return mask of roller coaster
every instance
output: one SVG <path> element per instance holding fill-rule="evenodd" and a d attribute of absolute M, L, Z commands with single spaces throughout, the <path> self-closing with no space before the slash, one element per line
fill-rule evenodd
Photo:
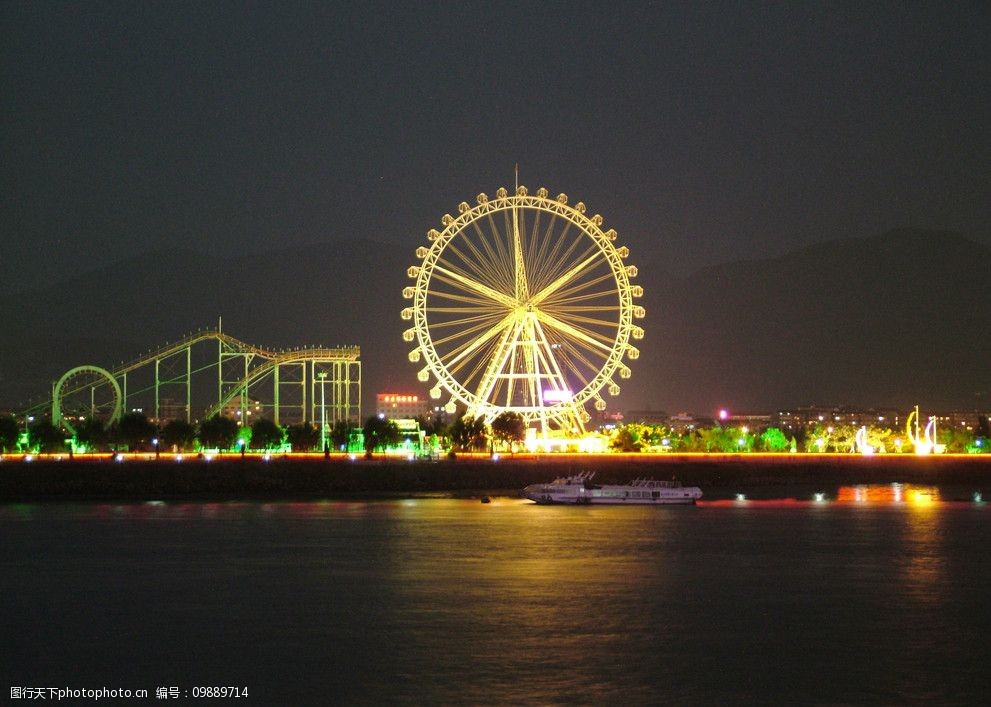
<path fill-rule="evenodd" d="M 50 410 L 52 424 L 74 432 L 76 422 L 95 417 L 108 425 L 119 420 L 124 412 L 140 411 L 157 423 L 179 418 L 191 423 L 218 413 L 228 415 L 246 426 L 259 417 L 267 417 L 277 424 L 301 422 L 333 423 L 340 420 L 361 420 L 361 369 L 359 347 L 310 347 L 276 350 L 245 343 L 222 331 L 218 322 L 218 328 L 196 331 L 178 340 L 149 351 L 135 359 L 112 368 L 84 364 L 66 371 L 53 385 L 50 399 L 32 406 L 24 415 L 44 414 Z"/>

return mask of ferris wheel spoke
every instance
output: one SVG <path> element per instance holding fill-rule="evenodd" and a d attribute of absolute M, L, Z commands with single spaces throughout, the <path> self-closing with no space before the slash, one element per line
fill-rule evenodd
<path fill-rule="evenodd" d="M 491 285 L 497 287 L 501 285 L 503 289 L 508 289 L 506 281 L 499 282 L 498 270 L 490 267 L 486 269 L 476 260 L 467 257 L 455 244 L 449 243 L 446 249 L 458 257 L 458 261 L 469 268 L 469 272 L 459 265 L 453 262 L 447 257 L 438 257 L 438 262 L 447 266 L 451 269 L 471 278 L 489 281 Z M 479 255 L 471 242 L 465 239 L 466 244 L 472 252 Z"/>
<path fill-rule="evenodd" d="M 459 284 L 468 289 L 487 297 L 508 307 L 515 307 L 517 303 L 513 298 L 498 291 L 488 286 L 470 279 L 470 278 L 441 266 L 435 264 L 434 271 L 434 276 L 440 275 L 443 280 L 449 284 Z"/>
<path fill-rule="evenodd" d="M 424 311 L 431 314 L 487 314 L 491 316 L 495 316 L 504 312 L 504 308 L 488 307 L 435 307 L 426 307 Z"/>
<path fill-rule="evenodd" d="M 566 366 L 577 380 L 580 381 L 580 385 L 577 390 L 580 392 L 589 386 L 592 380 L 581 370 L 575 364 L 571 359 L 566 358 L 564 362 Z M 588 370 L 596 370 L 591 368 Z"/>
<path fill-rule="evenodd" d="M 459 374 L 465 388 L 469 389 L 475 380 L 479 378 L 483 375 L 483 369 L 495 354 L 493 345 L 490 344 L 482 353 L 483 355 L 476 356 L 465 359 L 451 368 L 451 372 Z"/>
<path fill-rule="evenodd" d="M 515 208 L 509 212 L 512 218 L 513 251 L 514 261 L 514 294 L 517 301 L 524 301 L 528 298 L 529 288 L 523 252 L 524 248 L 521 231 L 523 230 L 519 221 L 521 217 L 518 212 Z"/>
<path fill-rule="evenodd" d="M 551 219 L 548 223 L 540 242 L 540 247 L 537 252 L 535 262 L 543 266 L 544 263 L 548 262 L 548 246 L 553 242 L 555 251 L 559 250 L 564 238 L 567 236 L 568 230 L 566 227 L 563 231 L 561 239 L 556 240 L 552 238 L 554 227 L 554 219 Z"/>
<path fill-rule="evenodd" d="M 580 327 L 575 326 L 543 311 L 535 311 L 537 318 L 543 323 L 558 331 L 571 336 L 603 351 L 611 351 L 612 345 L 612 340 Z"/>
<path fill-rule="evenodd" d="M 452 342 L 464 339 L 487 329 L 492 326 L 491 317 L 487 317 L 468 327 L 464 327 L 464 322 L 449 322 L 435 323 L 432 327 L 436 330 L 447 328 L 457 327 L 456 331 L 444 337 L 433 340 L 435 347 L 442 347 Z"/>
<path fill-rule="evenodd" d="M 599 350 L 590 350 L 586 347 L 580 347 L 571 342 L 565 342 L 562 347 L 567 351 L 569 355 L 564 357 L 567 364 L 573 368 L 579 377 L 585 378 L 578 370 L 574 362 L 576 360 L 582 363 L 588 371 L 598 371 L 606 359 Z M 598 362 L 593 362 L 585 353 L 586 351 L 590 354 L 599 359 Z"/>
<path fill-rule="evenodd" d="M 571 286 L 559 290 L 546 299 L 553 301 L 561 299 L 573 300 L 583 298 L 587 298 L 595 296 L 609 297 L 613 299 L 617 299 L 617 294 L 615 290 L 603 291 L 592 293 L 579 294 L 586 290 L 599 284 L 613 279 L 613 273 L 610 271 L 592 278 L 582 279 L 577 281 Z"/>
<path fill-rule="evenodd" d="M 498 290 L 500 283 L 496 281 L 489 284 L 487 281 L 491 279 L 487 276 L 477 277 L 477 278 L 458 264 L 445 258 L 438 258 L 437 263 L 435 267 L 462 277 L 482 285 Z M 502 289 L 511 290 L 511 287 L 506 288 L 504 285 Z"/>
<path fill-rule="evenodd" d="M 515 312 L 507 314 L 499 323 L 492 326 L 470 343 L 463 346 L 451 352 L 446 356 L 440 356 L 441 362 L 449 366 L 453 365 L 472 354 L 500 333 L 505 329 L 513 324 L 517 316 Z"/>
<path fill-rule="evenodd" d="M 568 240 L 572 225 L 569 221 L 562 229 L 557 239 L 553 238 L 553 232 L 554 220 L 549 223 L 545 236 L 545 240 L 548 241 L 554 240 L 554 244 L 546 260 L 541 260 L 541 270 L 545 263 L 549 263 L 552 271 L 556 265 L 567 261 L 579 244 L 579 239 L 574 239 Z M 563 254 L 561 252 L 566 243 L 570 243 Z"/>
<path fill-rule="evenodd" d="M 566 317 L 562 317 L 562 322 L 565 318 L 569 323 L 590 325 L 598 328 L 593 331 L 599 331 L 600 329 L 613 330 L 617 328 L 616 321 L 606 320 L 569 313 Z M 611 337 L 608 341 L 612 341 Z M 585 330 L 591 332 L 592 330 Z"/>
<path fill-rule="evenodd" d="M 576 303 L 590 301 L 594 302 L 599 301 L 615 301 L 610 306 L 616 309 L 620 309 L 620 304 L 617 296 L 614 291 L 600 291 L 588 293 L 567 298 L 551 297 L 542 304 L 542 308 L 554 308 Z"/>
<path fill-rule="evenodd" d="M 492 236 L 492 242 L 497 255 L 497 262 L 508 277 L 509 282 L 513 281 L 512 263 L 513 263 L 512 255 L 507 242 L 507 236 L 501 232 L 496 224 L 491 212 L 487 214 L 487 218 Z"/>
<path fill-rule="evenodd" d="M 574 264 L 585 259 L 589 256 L 598 252 L 598 247 L 594 242 L 587 245 L 583 251 L 579 252 L 579 246 L 585 242 L 580 232 L 571 240 L 570 245 L 561 252 L 556 253 L 554 257 L 548 262 L 547 275 L 547 279 L 555 277 L 569 268 Z"/>
<path fill-rule="evenodd" d="M 586 260 L 586 265 L 581 268 L 581 279 L 599 267 L 599 263 L 594 262 L 602 253 L 594 241 L 578 253 L 578 247 L 583 241 L 575 240 L 565 253 L 551 263 L 548 269 L 548 279 L 555 277 Z M 593 262 L 587 262 L 590 257 Z"/>
<path fill-rule="evenodd" d="M 598 370 L 601 366 L 608 358 L 609 353 L 582 341 L 573 339 L 562 341 L 561 348 L 567 355 L 562 358 L 574 365 L 575 361 L 581 362 L 590 370 Z"/>
<path fill-rule="evenodd" d="M 537 259 L 538 247 L 540 244 L 538 240 L 540 218 L 541 212 L 538 210 L 534 212 L 534 218 L 533 223 L 528 241 L 527 256 L 527 262 L 533 264 L 539 262 Z"/>
<path fill-rule="evenodd" d="M 530 302 L 535 306 L 551 295 L 565 284 L 573 279 L 587 267 L 599 256 L 598 251 L 592 255 L 579 262 L 567 271 L 541 290 L 535 295 L 530 298 Z"/>
<path fill-rule="evenodd" d="M 595 370 L 595 367 L 591 365 L 587 358 L 581 355 L 576 355 L 573 351 L 571 356 L 561 356 L 560 358 L 564 366 L 580 384 L 577 388 L 578 393 L 590 384 L 590 380 L 583 370 L 576 364 L 572 356 L 576 358 L 581 362 L 585 364 L 588 370 Z"/>
<path fill-rule="evenodd" d="M 471 316 L 447 319 L 436 319 L 431 322 L 431 327 L 435 329 L 441 329 L 457 327 L 465 327 L 472 325 L 473 330 L 477 331 L 478 327 L 483 327 L 493 325 L 491 324 L 499 318 L 489 313 L 484 313 Z"/>
<path fill-rule="evenodd" d="M 495 273 L 497 272 L 502 280 L 507 283 L 511 283 L 511 277 L 507 267 L 505 261 L 500 259 L 489 239 L 484 233 L 477 221 L 473 221 L 472 225 L 488 259 L 484 259 L 479 256 L 480 261 L 484 260 L 486 264 Z M 466 232 L 464 238 L 465 242 L 476 252 L 474 245 Z"/>
<path fill-rule="evenodd" d="M 605 312 L 618 312 L 620 307 L 613 305 L 577 305 L 573 306 L 565 305 L 559 305 L 552 307 L 543 306 L 543 309 L 556 315 L 580 313 Z M 614 322 L 609 323 L 614 325 Z"/>
<path fill-rule="evenodd" d="M 454 292 L 449 292 L 441 290 L 434 290 L 429 293 L 430 298 L 435 298 L 458 302 L 470 305 L 477 305 L 481 308 L 489 308 L 495 311 L 501 309 L 501 305 L 495 305 L 490 299 L 477 297 Z"/>

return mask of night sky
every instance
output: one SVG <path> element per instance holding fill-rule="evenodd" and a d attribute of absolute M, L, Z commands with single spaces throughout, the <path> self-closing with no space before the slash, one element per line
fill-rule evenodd
<path fill-rule="evenodd" d="M 583 201 L 618 231 L 648 293 L 671 292 L 672 281 L 714 264 L 779 256 L 823 241 L 870 237 L 898 228 L 942 229 L 991 245 L 991 50 L 991 4 L 976 3 L 766 4 L 686 3 L 406 4 L 372 3 L 5 3 L 1 5 L 0 295 L 29 302 L 21 293 L 143 253 L 181 247 L 215 260 L 313 244 L 382 242 L 408 264 L 426 232 L 461 201 L 512 184 L 518 162 L 521 183 Z M 706 337 L 666 311 L 668 330 L 648 316 L 640 396 L 629 405 L 710 408 L 732 381 L 754 376 L 745 405 L 853 400 L 868 361 L 859 360 L 856 338 L 879 328 L 869 321 L 851 335 L 850 350 L 832 349 L 830 361 L 849 360 L 852 370 L 823 375 L 802 370 L 774 372 L 775 360 L 815 358 L 824 347 L 777 351 L 781 336 L 758 322 L 726 336 L 738 350 Z M 358 329 L 283 333 L 241 327 L 254 342 L 346 341 L 368 348 L 369 387 L 412 383 L 414 367 L 405 365 L 402 380 L 376 378 L 406 356 L 399 321 L 401 269 L 392 256 L 359 275 L 368 292 L 392 292 L 384 345 Z M 937 357 L 926 367 L 958 371 L 957 381 L 932 381 L 933 391 L 959 401 L 987 388 L 980 372 Z M 206 302 L 199 318 L 132 334 L 148 346 L 214 320 L 222 304 Z M 982 345 L 959 336 L 974 324 L 953 321 L 917 345 L 919 357 L 950 339 L 972 354 Z M 880 404 L 898 397 L 881 386 L 861 393 Z M 791 381 L 789 389 L 768 390 L 768 370 Z M 23 379 L 23 365 L 13 361 L 0 379 Z M 33 391 L 58 372 L 38 369 Z M 885 366 L 905 355 L 890 341 Z M 875 354 L 886 345 L 878 338 L 860 344 Z M 763 351 L 745 339 L 763 330 Z"/>
<path fill-rule="evenodd" d="M 989 109 L 991 12 L 987 3 L 789 4 L 661 3 L 472 4 L 460 3 L 27 3 L 5 3 L 0 7 L 3 158 L 0 162 L 4 290 L 163 246 L 181 245 L 211 252 L 264 250 L 274 243 L 309 243 L 353 236 L 384 241 L 409 250 L 460 201 L 511 182 L 518 161 L 521 183 L 565 192 L 606 216 L 639 260 L 664 261 L 671 272 L 684 274 L 704 264 L 777 254 L 819 240 L 870 235 L 901 226 L 950 229 L 989 242 L 991 138 Z"/>

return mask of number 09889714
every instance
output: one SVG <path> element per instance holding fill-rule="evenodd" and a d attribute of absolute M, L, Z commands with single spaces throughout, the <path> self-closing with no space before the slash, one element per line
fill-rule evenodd
<path fill-rule="evenodd" d="M 248 697 L 248 687 L 221 686 L 197 686 L 192 689 L 192 698 L 233 698 Z"/>

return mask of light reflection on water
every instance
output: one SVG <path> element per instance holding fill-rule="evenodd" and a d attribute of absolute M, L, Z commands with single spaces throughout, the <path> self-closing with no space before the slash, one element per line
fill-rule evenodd
<path fill-rule="evenodd" d="M 984 648 L 991 625 L 985 609 L 991 574 L 983 554 L 991 535 L 985 506 L 941 501 L 913 503 L 869 491 L 862 500 L 840 501 L 842 490 L 823 503 L 812 500 L 711 501 L 694 508 L 537 506 L 518 499 L 416 499 L 370 502 L 39 505 L 0 508 L 0 596 L 5 597 L 5 634 L 12 645 L 11 684 L 91 684 L 130 680 L 137 686 L 242 683 L 252 688 L 255 704 L 393 703 L 845 703 L 980 702 Z"/>

